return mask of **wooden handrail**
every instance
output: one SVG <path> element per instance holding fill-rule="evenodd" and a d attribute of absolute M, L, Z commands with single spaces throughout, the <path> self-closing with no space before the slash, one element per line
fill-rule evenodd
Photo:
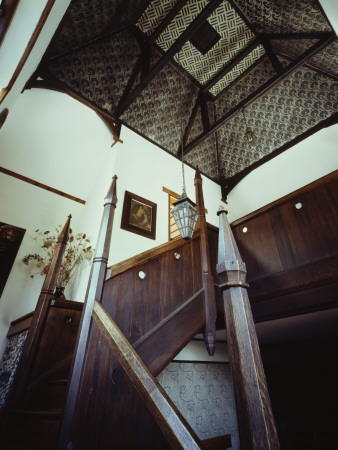
<path fill-rule="evenodd" d="M 171 241 L 160 245 L 123 261 L 113 265 L 108 268 L 111 272 L 109 278 L 115 277 L 115 276 L 120 274 L 141 264 L 157 257 L 168 251 L 189 243 L 181 238 L 177 237 Z M 192 240 L 199 238 L 200 234 L 198 230 L 193 234 Z"/>
<path fill-rule="evenodd" d="M 136 349 L 142 343 L 152 335 L 160 328 L 174 318 L 185 308 L 191 303 L 200 295 L 204 292 L 204 288 L 202 288 L 198 291 L 191 297 L 179 307 L 170 314 L 163 320 L 160 322 L 153 328 L 134 343 L 133 346 Z"/>
<path fill-rule="evenodd" d="M 157 423 L 166 439 L 173 449 L 181 449 L 190 450 L 203 448 L 199 444 L 198 438 L 163 389 L 149 371 L 118 327 L 100 303 L 95 302 L 93 310 L 93 317 L 98 326 L 126 373 L 141 396 L 147 408 Z"/>

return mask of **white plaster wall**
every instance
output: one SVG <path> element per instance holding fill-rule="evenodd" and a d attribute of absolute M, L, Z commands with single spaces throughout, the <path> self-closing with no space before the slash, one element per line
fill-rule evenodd
<path fill-rule="evenodd" d="M 11 25 L 7 32 L 3 43 L 0 48 L 0 59 L 6 63 L 0 65 L 0 89 L 7 86 L 11 77 L 15 70 L 25 50 L 27 44 L 38 22 L 42 12 L 48 0 L 35 0 L 34 2 L 25 0 L 21 0 L 19 3 L 14 15 Z M 16 32 L 20 29 L 20 33 Z"/>
<path fill-rule="evenodd" d="M 0 213 L 0 221 L 26 229 L 26 232 L 0 300 L 0 352 L 2 356 L 6 343 L 6 335 L 11 321 L 34 310 L 43 282 L 43 277 L 36 275 L 34 279 L 30 278 L 21 260 L 26 254 L 37 251 L 30 237 L 37 228 L 48 230 L 55 225 L 64 224 L 69 214 L 73 215 L 72 223 L 76 228 L 83 205 L 28 184 L 0 173 L 0 190 L 1 194 Z"/>
<path fill-rule="evenodd" d="M 21 94 L 0 132 L 0 158 L 1 166 L 76 197 L 86 200 L 92 190 L 98 173 L 101 168 L 106 157 L 115 150 L 110 148 L 114 138 L 104 123 L 94 111 L 67 95 L 58 92 L 41 89 L 32 89 Z"/>
<path fill-rule="evenodd" d="M 338 147 L 337 143 L 338 135 L 338 124 L 324 129 L 308 138 L 256 169 L 243 179 L 231 192 L 228 197 L 229 222 L 233 221 L 246 215 L 338 169 Z"/>
<path fill-rule="evenodd" d="M 103 201 L 109 187 L 113 175 L 118 175 L 117 190 L 118 202 L 115 214 L 109 259 L 109 266 L 168 241 L 168 194 L 162 191 L 164 186 L 180 194 L 182 190 L 181 162 L 127 128 L 123 126 L 121 136 L 124 143 L 114 145 L 112 153 L 104 162 L 95 183 L 94 188 L 89 198 L 81 219 L 81 228 L 92 236 L 97 236 L 103 210 Z M 157 204 L 156 241 L 124 230 L 120 229 L 123 206 L 124 196 L 126 190 L 136 194 Z M 205 206 L 208 210 L 207 221 L 217 226 L 218 220 L 216 213 L 221 202 L 221 191 L 218 185 L 203 176 L 203 186 Z M 74 285 L 72 292 L 72 298 L 77 299 L 84 298 L 86 290 L 89 268 Z M 185 166 L 187 193 L 191 199 L 195 201 L 195 194 L 194 181 L 195 171 L 189 167 Z"/>
<path fill-rule="evenodd" d="M 87 200 L 93 188 L 98 174 L 105 160 L 115 152 L 110 146 L 113 140 L 110 132 L 95 112 L 64 94 L 45 90 L 35 89 L 20 95 L 0 133 L 0 165 L 6 168 L 74 196 Z M 82 227 L 80 219 L 86 206 L 21 181 L 0 173 L 0 221 L 23 228 L 27 230 L 8 280 L 0 300 L 0 355 L 7 341 L 5 337 L 11 321 L 29 312 L 34 310 L 43 281 L 42 277 L 37 277 L 32 280 L 26 272 L 22 257 L 35 250 L 34 243 L 29 237 L 37 228 L 47 230 L 65 222 L 68 215 L 72 214 L 72 227 L 75 232 L 87 232 L 92 241 L 96 241 L 96 234 L 92 236 Z"/>
<path fill-rule="evenodd" d="M 0 90 L 7 86 L 20 60 L 33 33 L 47 3 L 47 0 L 20 0 L 13 19 L 0 48 Z M 36 69 L 52 37 L 71 0 L 56 0 L 32 51 L 30 54 L 24 67 L 11 90 L 4 100 L 1 104 L 1 109 L 6 108 L 10 110 L 19 96 L 26 82 Z"/>

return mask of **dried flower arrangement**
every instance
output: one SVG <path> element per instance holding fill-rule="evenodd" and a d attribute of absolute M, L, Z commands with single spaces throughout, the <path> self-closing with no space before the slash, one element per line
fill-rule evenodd
<path fill-rule="evenodd" d="M 88 261 L 92 258 L 94 250 L 90 244 L 90 241 L 84 233 L 79 233 L 74 236 L 71 228 L 69 234 L 69 239 L 66 247 L 56 285 L 61 287 L 65 287 L 75 272 L 84 261 Z M 48 271 L 54 251 L 56 247 L 58 236 L 62 228 L 61 225 L 55 228 L 55 232 L 35 230 L 35 235 L 31 238 L 42 248 L 43 254 L 41 255 L 36 253 L 26 255 L 21 261 L 28 266 L 32 272 L 30 276 L 33 279 L 35 274 L 45 275 Z"/>

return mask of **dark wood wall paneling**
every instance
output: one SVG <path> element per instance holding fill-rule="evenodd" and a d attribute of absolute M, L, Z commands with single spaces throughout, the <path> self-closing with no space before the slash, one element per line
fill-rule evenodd
<path fill-rule="evenodd" d="M 337 306 L 338 264 L 338 172 L 334 172 L 315 183 L 294 193 L 268 207 L 263 208 L 249 216 L 233 223 L 233 231 L 242 257 L 247 266 L 250 298 L 255 318 L 259 320 L 329 307 Z M 299 209 L 295 208 L 297 203 L 303 206 Z M 248 232 L 242 232 L 246 226 Z"/>
<path fill-rule="evenodd" d="M 102 301 L 104 307 L 131 343 L 144 362 L 154 375 L 158 374 L 181 348 L 205 325 L 204 295 L 202 290 L 200 246 L 198 238 L 158 255 L 149 261 L 116 274 L 106 281 Z M 104 337 L 100 333 L 97 326 L 94 322 L 91 329 L 76 414 L 76 421 L 73 436 L 73 444 L 75 448 L 88 449 L 125 448 L 132 449 L 168 448 L 168 445 L 133 386 L 118 363 Z M 146 276 L 143 280 L 138 277 L 139 270 L 145 272 Z M 179 307 L 192 298 L 190 303 L 177 312 Z M 174 258 L 175 253 L 180 255 L 179 259 Z"/>
<path fill-rule="evenodd" d="M 83 303 L 56 299 L 54 304 L 48 306 L 43 331 L 35 352 L 35 360 L 27 381 L 27 385 L 19 404 L 15 405 L 17 409 L 9 411 L 9 420 L 5 423 L 6 428 L 2 432 L 1 441 L 5 448 L 9 450 L 25 449 L 30 450 L 56 449 L 60 415 L 66 392 L 66 387 L 72 359 Z M 9 330 L 14 332 L 16 325 L 22 325 L 24 330 L 27 320 L 25 315 L 24 320 L 16 321 Z"/>

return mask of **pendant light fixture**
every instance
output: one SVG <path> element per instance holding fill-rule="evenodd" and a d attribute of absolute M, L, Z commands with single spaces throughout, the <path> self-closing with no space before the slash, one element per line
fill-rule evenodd
<path fill-rule="evenodd" d="M 183 136 L 183 121 L 181 118 L 182 145 L 182 168 L 183 188 L 183 192 L 180 198 L 174 203 L 173 202 L 174 207 L 172 211 L 172 214 L 181 236 L 183 239 L 188 240 L 193 236 L 194 231 L 199 215 L 199 214 L 195 207 L 197 205 L 191 201 L 188 197 L 186 191 L 185 179 L 184 170 L 184 159 Z M 183 88 L 181 97 L 183 101 L 183 99 Z"/>
<path fill-rule="evenodd" d="M 247 123 L 245 115 L 244 108 L 241 110 L 244 118 L 245 126 L 246 130 L 244 136 L 245 140 L 250 147 L 255 146 L 257 143 L 257 139 L 251 128 L 247 126 Z"/>
<path fill-rule="evenodd" d="M 183 239 L 188 240 L 193 236 L 194 231 L 199 215 L 199 214 L 195 207 L 197 205 L 191 201 L 188 197 L 186 191 L 184 172 L 183 153 L 183 146 L 182 148 L 182 164 L 183 186 L 183 192 L 181 196 L 173 205 L 172 214 L 181 236 Z"/>

